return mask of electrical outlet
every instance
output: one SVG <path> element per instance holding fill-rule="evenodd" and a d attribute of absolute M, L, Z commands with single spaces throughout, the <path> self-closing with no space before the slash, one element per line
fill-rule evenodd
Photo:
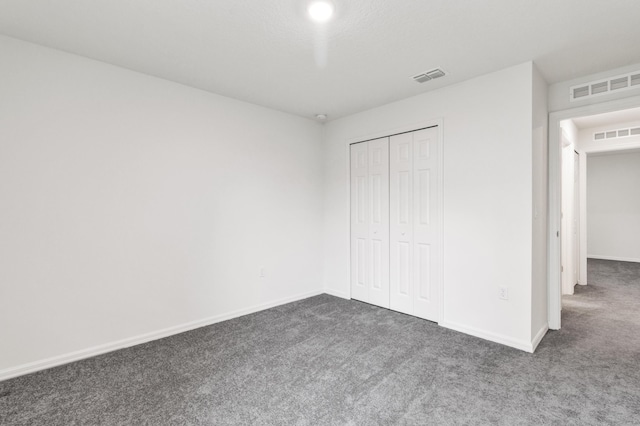
<path fill-rule="evenodd" d="M 261 267 L 259 273 L 260 271 L 260 275 L 258 275 L 262 278 L 266 277 L 265 276 L 265 268 L 263 267 Z"/>
<path fill-rule="evenodd" d="M 504 287 L 500 287 L 499 290 L 499 298 L 503 300 L 508 300 L 508 288 Z"/>

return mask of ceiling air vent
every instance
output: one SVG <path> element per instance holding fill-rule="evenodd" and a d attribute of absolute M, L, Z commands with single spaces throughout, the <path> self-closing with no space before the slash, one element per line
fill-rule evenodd
<path fill-rule="evenodd" d="M 614 130 L 604 131 L 594 133 L 593 138 L 594 141 L 601 141 L 607 139 L 622 138 L 632 136 L 640 136 L 640 127 L 636 128 L 627 128 Z"/>
<path fill-rule="evenodd" d="M 411 77 L 416 81 L 416 82 L 421 83 L 431 80 L 431 77 L 430 77 L 424 73 Z"/>
<path fill-rule="evenodd" d="M 442 77 L 446 75 L 445 72 L 440 69 L 436 68 L 417 75 L 413 76 L 413 80 L 419 83 L 423 83 L 430 80 Z"/>
<path fill-rule="evenodd" d="M 440 69 L 434 69 L 427 72 L 426 73 L 426 74 L 433 79 L 439 78 L 445 76 L 445 73 Z"/>
<path fill-rule="evenodd" d="M 633 89 L 640 88 L 640 70 L 629 74 L 615 76 L 608 79 L 589 82 L 570 87 L 570 101 L 585 99 L 595 96 L 605 95 L 614 92 L 618 92 Z"/>

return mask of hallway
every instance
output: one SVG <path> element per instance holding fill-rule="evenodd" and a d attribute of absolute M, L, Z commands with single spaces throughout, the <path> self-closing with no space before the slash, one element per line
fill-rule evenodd
<path fill-rule="evenodd" d="M 562 367 L 556 367 L 560 384 L 574 382 L 570 398 L 565 400 L 564 405 L 575 412 L 578 417 L 586 410 L 593 409 L 593 401 L 598 401 L 607 409 L 594 411 L 596 419 L 604 423 L 611 423 L 616 415 L 634 406 L 635 421 L 622 414 L 614 423 L 619 424 L 637 424 L 640 414 L 640 371 L 638 367 L 640 360 L 640 263 L 588 259 L 588 286 L 575 286 L 575 295 L 563 296 L 562 329 L 556 332 L 550 332 L 543 341 L 537 354 L 541 354 L 550 348 L 555 354 L 551 357 L 564 359 Z"/>

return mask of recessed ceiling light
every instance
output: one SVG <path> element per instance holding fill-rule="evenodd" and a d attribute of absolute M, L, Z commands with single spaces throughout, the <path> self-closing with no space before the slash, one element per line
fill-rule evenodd
<path fill-rule="evenodd" d="M 332 2 L 327 0 L 317 0 L 311 2 L 308 7 L 307 10 L 311 19 L 317 22 L 322 23 L 327 22 L 333 16 L 334 10 L 334 6 Z"/>
<path fill-rule="evenodd" d="M 316 114 L 316 118 L 321 121 L 323 121 L 327 119 L 327 115 L 325 114 Z"/>

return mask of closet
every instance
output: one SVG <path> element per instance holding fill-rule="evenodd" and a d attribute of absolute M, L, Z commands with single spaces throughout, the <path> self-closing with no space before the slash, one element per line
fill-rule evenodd
<path fill-rule="evenodd" d="M 354 144 L 350 146 L 351 187 L 351 298 L 433 321 L 439 321 L 439 294 L 441 251 L 440 243 L 441 227 L 439 127 L 431 127 L 419 130 Z"/>

